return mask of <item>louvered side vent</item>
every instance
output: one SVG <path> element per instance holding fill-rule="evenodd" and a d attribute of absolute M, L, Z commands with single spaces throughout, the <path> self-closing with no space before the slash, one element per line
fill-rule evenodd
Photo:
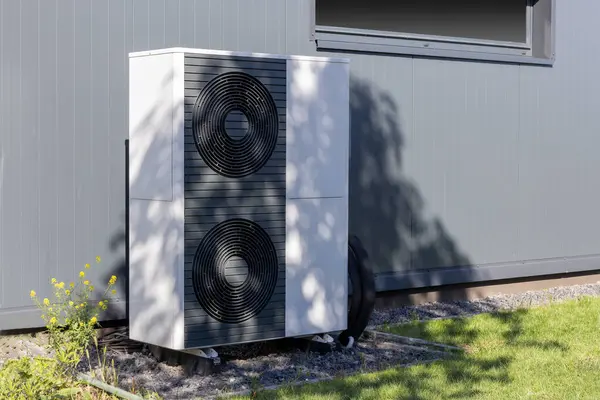
<path fill-rule="evenodd" d="M 286 86 L 286 59 L 262 59 L 194 54 L 185 54 L 185 85 L 185 249 L 184 344 L 186 348 L 220 345 L 235 342 L 246 342 L 283 337 L 285 333 L 285 260 Z"/>

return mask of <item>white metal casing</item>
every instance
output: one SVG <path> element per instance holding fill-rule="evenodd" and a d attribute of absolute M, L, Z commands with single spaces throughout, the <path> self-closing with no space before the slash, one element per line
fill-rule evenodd
<path fill-rule="evenodd" d="M 347 322 L 348 170 L 349 143 L 349 65 L 347 60 L 321 57 L 290 56 L 179 48 L 130 53 L 129 76 L 129 330 L 132 339 L 173 349 L 184 348 L 184 126 L 184 54 L 195 53 L 264 58 L 285 58 L 287 63 L 286 162 L 286 232 L 285 337 L 300 336 L 344 330 Z"/>

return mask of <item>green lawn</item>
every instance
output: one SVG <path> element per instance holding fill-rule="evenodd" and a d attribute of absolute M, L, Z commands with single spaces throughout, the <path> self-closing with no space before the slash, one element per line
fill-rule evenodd
<path fill-rule="evenodd" d="M 510 313 L 483 314 L 472 318 L 453 320 L 444 320 L 387 327 L 388 332 L 451 344 L 464 346 L 468 352 L 453 359 L 409 368 L 400 368 L 293 388 L 285 388 L 275 392 L 259 392 L 255 399 L 428 399 L 600 399 L 600 298 L 583 298 L 575 301 Z"/>

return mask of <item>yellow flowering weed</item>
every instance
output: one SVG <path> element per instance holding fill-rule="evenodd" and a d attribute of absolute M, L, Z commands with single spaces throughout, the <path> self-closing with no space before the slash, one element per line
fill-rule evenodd
<path fill-rule="evenodd" d="M 113 286 L 117 280 L 116 275 L 111 276 L 104 291 L 94 295 L 94 286 L 91 279 L 86 276 L 85 269 L 91 269 L 90 263 L 84 263 L 84 270 L 78 272 L 79 279 L 74 281 L 67 280 L 66 283 L 55 278 L 50 279 L 53 298 L 49 296 L 39 300 L 35 291 L 31 290 L 29 294 L 32 300 L 41 311 L 42 320 L 46 321 L 46 325 L 50 338 L 50 345 L 54 351 L 57 361 L 70 368 L 77 364 L 81 361 L 81 357 L 96 335 L 96 331 L 101 313 L 108 308 L 111 294 L 117 294 Z M 95 259 L 98 264 L 101 260 L 98 255 Z"/>

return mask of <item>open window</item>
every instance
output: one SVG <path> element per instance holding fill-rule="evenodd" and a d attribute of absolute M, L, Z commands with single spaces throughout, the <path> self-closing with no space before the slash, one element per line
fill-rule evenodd
<path fill-rule="evenodd" d="M 551 65 L 554 59 L 553 27 L 554 0 L 334 0 L 313 0 L 312 26 L 312 35 L 319 49 L 330 51 L 345 51 L 449 57 Z"/>

